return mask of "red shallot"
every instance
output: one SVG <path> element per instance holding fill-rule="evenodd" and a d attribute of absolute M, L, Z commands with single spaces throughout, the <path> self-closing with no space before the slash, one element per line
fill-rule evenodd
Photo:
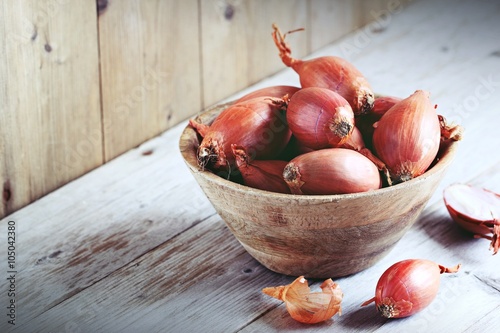
<path fill-rule="evenodd" d="M 438 293 L 440 282 L 440 275 L 444 273 L 454 273 L 459 270 L 460 265 L 450 268 L 439 265 L 432 261 L 423 259 L 409 259 L 395 263 L 384 272 L 378 281 L 374 297 L 362 304 L 363 307 L 375 301 L 377 310 L 386 318 L 400 318 L 412 315 L 420 311 L 429 305 L 434 299 Z"/>
<path fill-rule="evenodd" d="M 434 107 L 430 101 L 428 92 L 418 89 L 415 93 L 399 102 L 389 109 L 374 126 L 373 143 L 375 153 L 385 164 L 390 172 L 391 180 L 393 184 L 410 180 L 424 173 L 435 159 L 440 146 L 441 130 L 439 120 Z"/>
<path fill-rule="evenodd" d="M 282 175 L 284 168 L 288 162 L 280 160 L 255 160 L 251 161 L 244 148 L 233 144 L 231 148 L 236 159 L 236 165 L 241 174 L 243 181 L 246 186 L 269 191 L 281 193 L 290 193 L 288 186 L 283 179 Z"/>
<path fill-rule="evenodd" d="M 237 103 L 248 100 L 258 97 L 267 97 L 265 96 L 271 97 L 280 98 L 286 95 L 291 98 L 294 93 L 301 88 L 293 86 L 287 85 L 277 85 L 275 86 L 271 86 L 262 88 L 251 92 L 239 98 L 235 103 Z"/>
<path fill-rule="evenodd" d="M 363 192 L 377 189 L 381 187 L 381 178 L 378 170 L 375 164 L 359 152 L 350 149 L 340 148 L 325 148 L 300 155 L 290 161 L 284 169 L 283 176 L 293 194 L 339 194 Z"/>
<path fill-rule="evenodd" d="M 293 134 L 297 139 L 303 145 L 312 149 L 320 149 L 328 147 L 337 147 L 343 144 L 351 134 L 354 128 L 354 115 L 348 102 L 341 96 L 335 92 L 325 88 L 313 87 L 301 89 L 293 95 L 289 102 L 286 113 L 287 122 Z"/>
<path fill-rule="evenodd" d="M 304 60 L 296 59 L 291 56 L 291 50 L 289 46 L 285 41 L 286 34 L 282 34 L 277 26 L 273 23 L 273 31 L 272 35 L 275 43 L 280 52 L 280 57 L 285 65 L 294 69 L 298 74 L 302 88 L 311 87 L 321 87 L 330 89 L 338 93 L 346 99 L 350 104 L 355 115 L 363 114 L 368 112 L 372 109 L 374 101 L 374 95 L 371 87 L 367 80 L 363 75 L 353 64 L 342 58 L 334 56 L 327 56 Z"/>
<path fill-rule="evenodd" d="M 272 159 L 283 150 L 291 137 L 291 133 L 286 123 L 286 118 L 283 112 L 286 107 L 287 100 L 268 97 L 258 97 L 247 101 L 231 105 L 220 113 L 215 120 L 209 127 L 201 126 L 194 120 L 190 120 L 191 126 L 198 130 L 203 138 L 197 152 L 199 165 L 203 168 L 208 167 L 213 169 L 230 171 L 234 166 L 235 161 L 231 146 L 235 144 L 245 148 L 251 159 Z"/>

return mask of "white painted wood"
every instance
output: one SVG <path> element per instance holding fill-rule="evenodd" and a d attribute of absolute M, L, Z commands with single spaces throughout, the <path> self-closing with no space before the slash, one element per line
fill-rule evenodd
<path fill-rule="evenodd" d="M 498 265 L 499 256 L 492 256 L 486 240 L 473 238 L 452 222 L 442 201 L 442 188 L 454 182 L 468 182 L 500 192 L 500 136 L 497 129 L 500 122 L 497 99 L 500 88 L 500 46 L 495 38 L 500 35 L 500 6 L 493 1 L 476 2 L 469 0 L 454 3 L 422 1 L 411 4 L 407 10 L 393 15 L 387 29 L 371 37 L 370 46 L 358 54 L 349 57 L 365 74 L 378 92 L 403 95 L 420 88 L 429 89 L 442 114 L 462 124 L 467 129 L 454 163 L 419 219 L 390 254 L 374 266 L 355 275 L 336 280 L 344 291 L 343 315 L 323 324 L 307 326 L 294 322 L 288 315 L 283 304 L 261 293 L 261 288 L 291 282 L 293 278 L 268 271 L 249 256 L 232 236 L 190 175 L 179 154 L 177 144 L 185 122 L 37 201 L 0 221 L 0 243 L 5 245 L 7 220 L 16 220 L 18 240 L 17 266 L 18 306 L 16 332 L 285 332 L 290 331 L 327 332 L 334 330 L 345 332 L 373 331 L 380 332 L 445 332 L 490 332 L 500 325 L 500 289 Z M 421 313 L 403 320 L 383 320 L 372 306 L 360 308 L 361 303 L 372 296 L 378 276 L 395 261 L 413 257 L 430 259 L 448 266 L 461 262 L 463 266 L 458 274 L 442 276 L 440 291 L 435 301 Z M 293 71 L 287 69 L 245 90 L 273 84 L 294 84 L 297 80 Z M 353 44 L 364 32 L 360 30 L 310 56 L 339 53 L 343 45 Z M 0 306 L 7 304 L 6 279 L 0 277 Z M 3 318 L 0 322 L 0 332 L 13 331 Z M 0 255 L 0 267 L 6 267 L 6 256 Z"/>

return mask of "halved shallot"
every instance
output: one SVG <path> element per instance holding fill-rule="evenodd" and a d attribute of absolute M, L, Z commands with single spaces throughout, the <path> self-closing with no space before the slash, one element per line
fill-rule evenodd
<path fill-rule="evenodd" d="M 453 220 L 466 230 L 472 233 L 478 238 L 484 238 L 491 241 L 489 248 L 493 250 L 493 254 L 497 254 L 500 247 L 500 194 L 491 191 L 486 189 L 459 183 L 455 183 L 445 188 L 443 192 L 444 201 L 448 211 Z"/>

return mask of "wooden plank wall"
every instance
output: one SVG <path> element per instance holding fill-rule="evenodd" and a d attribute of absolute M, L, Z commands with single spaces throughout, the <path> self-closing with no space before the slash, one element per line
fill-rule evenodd
<path fill-rule="evenodd" d="M 25 0 L 21 1 L 2 1 L 0 8 L 0 179 L 1 192 L 0 218 L 9 214 L 119 155 L 232 94 L 284 68 L 271 38 L 271 24 L 276 22 L 284 31 L 304 26 L 307 31 L 294 34 L 290 41 L 294 57 L 303 57 L 374 20 L 387 9 L 406 6 L 409 0 L 184 0 L 121 0 L 96 1 L 107 5 L 99 15 L 95 0 Z"/>

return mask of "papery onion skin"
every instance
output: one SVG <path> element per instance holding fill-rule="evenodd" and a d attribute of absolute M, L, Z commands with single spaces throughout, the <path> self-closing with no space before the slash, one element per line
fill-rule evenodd
<path fill-rule="evenodd" d="M 418 90 L 410 96 L 397 103 L 384 114 L 378 122 L 374 124 L 373 144 L 376 155 L 385 163 L 390 173 L 393 184 L 407 181 L 419 176 L 425 172 L 434 160 L 439 150 L 441 131 L 439 120 L 434 107 L 430 101 L 428 91 Z"/>
<path fill-rule="evenodd" d="M 288 104 L 286 116 L 289 127 L 293 134 L 301 144 L 312 149 L 320 149 L 328 147 L 337 147 L 343 144 L 351 134 L 354 129 L 354 115 L 348 102 L 341 96 L 337 93 L 325 88 L 311 87 L 301 89 L 293 95 Z"/>
<path fill-rule="evenodd" d="M 384 272 L 378 281 L 375 293 L 375 297 L 363 303 L 363 307 L 374 301 L 378 310 L 385 318 L 401 318 L 410 316 L 422 310 L 432 302 L 438 293 L 440 282 L 440 275 L 444 273 L 454 273 L 459 270 L 460 265 L 450 268 L 439 265 L 432 261 L 423 259 L 407 259 L 395 263 Z"/>
<path fill-rule="evenodd" d="M 445 205 L 452 219 L 463 228 L 472 233 L 478 238 L 484 238 L 490 240 L 490 249 L 493 250 L 493 255 L 498 253 L 500 246 L 500 194 L 494 192 L 486 189 L 465 184 L 455 183 L 446 187 L 443 192 L 443 197 Z"/>
<path fill-rule="evenodd" d="M 232 145 L 232 150 L 236 160 L 236 165 L 243 179 L 244 185 L 259 189 L 279 193 L 290 193 L 288 186 L 282 177 L 282 175 L 284 168 L 288 162 L 280 160 L 251 160 L 244 148 L 236 145 Z"/>
<path fill-rule="evenodd" d="M 277 26 L 273 23 L 273 39 L 280 52 L 280 57 L 285 65 L 294 69 L 298 74 L 302 88 L 311 87 L 321 87 L 330 89 L 338 93 L 346 99 L 350 104 L 355 115 L 363 114 L 368 112 L 372 109 L 374 101 L 374 95 L 371 86 L 362 73 L 349 62 L 342 58 L 334 56 L 325 56 L 303 61 L 291 57 L 291 50 L 289 46 L 285 41 L 285 35 L 282 35 Z"/>
<path fill-rule="evenodd" d="M 293 194 L 325 195 L 330 194 L 340 194 L 364 192 L 381 188 L 381 179 L 380 174 L 375 164 L 359 152 L 350 149 L 340 148 L 326 148 L 303 154 L 298 156 L 290 161 L 284 169 L 283 176 Z"/>
<path fill-rule="evenodd" d="M 271 97 L 280 98 L 288 94 L 288 98 L 291 98 L 295 92 L 301 89 L 295 86 L 285 85 L 276 85 L 262 88 L 251 92 L 239 98 L 235 103 L 239 103 L 240 102 L 249 100 L 258 97 L 263 97 L 267 96 Z"/>
<path fill-rule="evenodd" d="M 198 149 L 198 160 L 201 168 L 207 167 L 214 170 L 224 170 L 229 171 L 235 167 L 235 161 L 231 145 L 236 144 L 245 148 L 251 158 L 271 159 L 281 152 L 287 144 L 291 136 L 291 133 L 286 122 L 286 117 L 283 113 L 286 103 L 283 99 L 274 99 L 270 97 L 258 97 L 247 101 L 231 105 L 220 113 L 206 132 Z"/>
<path fill-rule="evenodd" d="M 262 292 L 279 300 L 284 301 L 288 312 L 292 318 L 300 322 L 308 324 L 313 324 L 325 321 L 329 319 L 338 313 L 341 314 L 341 302 L 343 298 L 343 293 L 338 284 L 329 279 L 325 280 L 320 287 L 323 291 L 319 292 L 311 292 L 306 279 L 301 275 L 290 284 L 285 286 L 263 288 Z"/>

